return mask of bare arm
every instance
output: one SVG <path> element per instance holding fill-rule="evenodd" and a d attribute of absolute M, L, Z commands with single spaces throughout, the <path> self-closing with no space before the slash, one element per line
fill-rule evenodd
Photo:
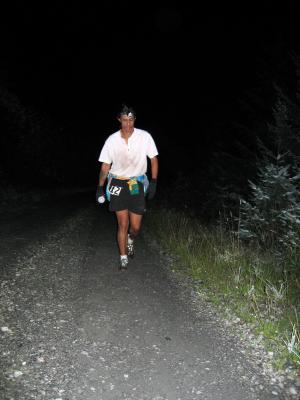
<path fill-rule="evenodd" d="M 108 164 L 103 162 L 101 166 L 99 178 L 99 186 L 104 186 L 106 180 L 110 169 L 110 165 L 112 164 Z"/>
<path fill-rule="evenodd" d="M 151 175 L 152 179 L 157 179 L 158 175 L 158 159 L 155 155 L 155 157 L 151 158 Z"/>

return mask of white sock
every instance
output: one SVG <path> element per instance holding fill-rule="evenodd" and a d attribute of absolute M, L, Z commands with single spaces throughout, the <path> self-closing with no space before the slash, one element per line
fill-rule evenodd
<path fill-rule="evenodd" d="M 120 255 L 120 258 L 121 260 L 129 258 L 126 256 L 128 255 Z"/>
<path fill-rule="evenodd" d="M 129 244 L 133 244 L 134 241 L 131 237 L 129 233 L 128 236 L 128 242 Z"/>

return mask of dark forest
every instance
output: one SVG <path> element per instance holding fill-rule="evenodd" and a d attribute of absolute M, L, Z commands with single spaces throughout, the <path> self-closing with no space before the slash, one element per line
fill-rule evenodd
<path fill-rule="evenodd" d="M 274 122 L 274 106 L 281 95 L 297 103 L 297 36 L 297 25 L 293 15 L 244 15 L 235 17 L 226 15 L 196 15 L 192 7 L 182 5 L 174 6 L 129 7 L 126 2 L 118 7 L 110 6 L 94 7 L 75 2 L 70 6 L 63 2 L 29 7 L 25 2 L 19 2 L 2 16 L 1 97 L 1 178 L 3 190 L 6 184 L 15 190 L 26 192 L 27 188 L 45 186 L 92 186 L 97 182 L 99 166 L 97 159 L 105 138 L 118 127 L 115 115 L 120 103 L 126 102 L 137 108 L 137 126 L 150 131 L 157 142 L 160 154 L 160 195 L 175 203 L 183 202 L 204 214 L 214 215 L 226 198 L 247 193 L 248 179 L 254 179 L 257 173 L 258 141 L 262 140 L 267 146 L 273 141 L 267 125 Z"/>

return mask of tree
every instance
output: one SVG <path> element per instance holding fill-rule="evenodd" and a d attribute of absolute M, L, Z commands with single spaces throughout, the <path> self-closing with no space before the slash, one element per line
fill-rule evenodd
<path fill-rule="evenodd" d="M 294 152 L 299 143 L 299 134 L 298 127 L 295 123 L 295 104 L 277 88 L 277 100 L 273 112 L 273 122 L 269 124 L 269 136 L 265 145 L 260 139 L 259 144 L 261 157 L 258 163 L 258 175 L 256 183 L 249 181 L 251 192 L 249 201 L 242 199 L 240 205 L 239 237 L 243 239 L 257 242 L 263 249 L 271 249 L 282 258 L 288 253 L 298 252 L 300 247 L 300 167 L 298 154 Z"/>

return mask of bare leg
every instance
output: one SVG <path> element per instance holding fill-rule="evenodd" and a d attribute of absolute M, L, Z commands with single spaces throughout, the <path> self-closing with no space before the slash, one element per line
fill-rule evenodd
<path fill-rule="evenodd" d="M 127 254 L 126 250 L 127 242 L 127 236 L 129 224 L 129 215 L 128 210 L 123 210 L 121 211 L 117 211 L 116 214 L 118 225 L 117 239 L 119 248 L 120 255 L 125 255 Z"/>
<path fill-rule="evenodd" d="M 138 235 L 141 227 L 142 217 L 142 215 L 136 214 L 132 212 L 129 212 L 130 227 L 129 232 L 131 237 L 134 238 Z"/>

